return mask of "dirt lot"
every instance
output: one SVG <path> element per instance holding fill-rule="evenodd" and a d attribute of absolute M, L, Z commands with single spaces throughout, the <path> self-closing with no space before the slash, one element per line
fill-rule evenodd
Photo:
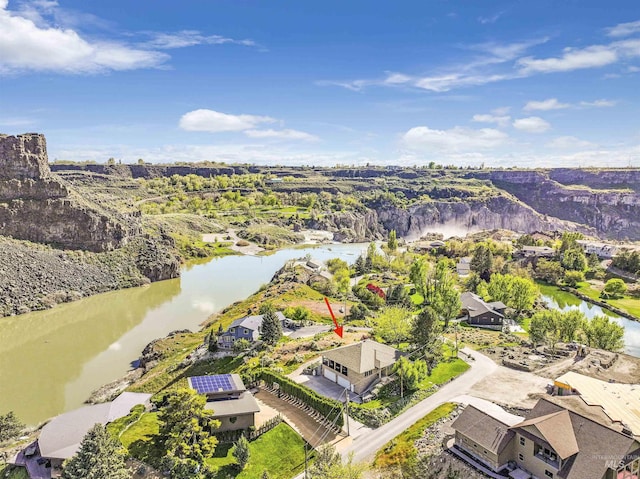
<path fill-rule="evenodd" d="M 499 405 L 517 408 L 529 409 L 533 407 L 537 401 L 546 391 L 546 386 L 551 382 L 547 379 L 534 374 L 516 370 L 501 366 L 498 370 L 474 385 L 469 394 L 473 396 L 491 401 Z"/>

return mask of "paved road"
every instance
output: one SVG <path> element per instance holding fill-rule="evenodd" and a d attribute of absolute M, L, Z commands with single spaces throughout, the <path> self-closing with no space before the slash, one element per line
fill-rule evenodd
<path fill-rule="evenodd" d="M 498 369 L 497 364 L 487 357 L 468 348 L 460 350 L 476 359 L 469 362 L 471 367 L 464 374 L 442 387 L 435 393 L 386 424 L 374 430 L 363 428 L 359 431 L 352 431 L 353 442 L 343 448 L 338 448 L 345 458 L 353 451 L 354 455 L 354 462 L 370 462 L 374 457 L 376 452 L 388 442 L 397 436 L 441 404 L 451 401 L 467 394 L 476 383 Z M 299 474 L 295 479 L 302 479 L 305 474 Z"/>
<path fill-rule="evenodd" d="M 498 366 L 491 359 L 465 347 L 462 351 L 473 356 L 476 360 L 470 362 L 471 368 L 466 372 L 453 381 L 443 386 L 435 393 L 408 410 L 388 423 L 370 432 L 366 432 L 353 440 L 352 444 L 343 450 L 344 457 L 353 451 L 354 454 L 354 462 L 371 461 L 377 452 L 388 442 L 440 405 L 464 394 L 468 393 L 473 385 L 496 370 Z"/>

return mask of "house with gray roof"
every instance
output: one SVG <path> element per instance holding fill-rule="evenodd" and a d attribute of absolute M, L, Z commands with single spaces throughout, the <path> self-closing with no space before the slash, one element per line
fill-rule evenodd
<path fill-rule="evenodd" d="M 509 426 L 470 406 L 451 424 L 456 433 L 455 448 L 495 473 L 502 473 L 506 477 L 518 479 L 546 478 L 573 479 L 635 479 L 640 477 L 640 442 L 632 434 L 614 429 L 607 421 L 598 421 L 555 402 L 550 398 L 545 397 L 540 399 L 522 422 Z"/>
<path fill-rule="evenodd" d="M 236 340 L 245 339 L 252 343 L 256 342 L 259 338 L 262 331 L 262 327 L 263 315 L 253 315 L 237 319 L 231 323 L 227 330 L 218 337 L 218 347 L 225 349 L 231 349 Z M 289 321 L 282 312 L 276 312 L 275 314 L 280 321 L 283 328 L 289 325 Z"/>
<path fill-rule="evenodd" d="M 82 440 L 90 429 L 96 424 L 101 424 L 105 425 L 129 414 L 133 407 L 140 404 L 147 406 L 152 394 L 124 392 L 111 402 L 86 406 L 60 415 L 54 418 L 43 427 L 37 442 L 37 450 L 39 450 L 39 457 L 32 457 L 28 460 L 42 458 L 49 461 L 53 476 L 60 470 L 64 461 L 72 457 L 78 450 Z"/>
<path fill-rule="evenodd" d="M 502 330 L 504 319 L 504 312 L 507 306 L 500 302 L 486 302 L 476 294 L 471 292 L 465 292 L 460 295 L 461 307 L 460 319 L 467 321 L 469 325 L 489 329 Z"/>
<path fill-rule="evenodd" d="M 336 348 L 323 353 L 321 371 L 323 377 L 359 395 L 365 392 L 383 377 L 390 374 L 395 363 L 403 353 L 393 347 L 370 340 L 365 340 L 360 342 Z"/>
<path fill-rule="evenodd" d="M 215 430 L 219 432 L 237 430 L 247 430 L 255 425 L 255 414 L 260 412 L 260 407 L 251 392 L 247 390 L 240 376 L 236 374 L 219 374 L 221 375 L 197 376 L 188 378 L 189 386 L 197 392 L 207 397 L 205 409 L 214 411 L 214 419 L 220 420 L 221 426 Z"/>

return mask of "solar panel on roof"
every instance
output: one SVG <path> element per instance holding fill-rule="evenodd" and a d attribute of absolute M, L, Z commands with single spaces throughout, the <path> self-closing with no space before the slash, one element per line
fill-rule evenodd
<path fill-rule="evenodd" d="M 202 394 L 224 391 L 232 391 L 236 389 L 236 386 L 234 385 L 230 374 L 225 374 L 221 375 L 203 376 L 190 377 L 192 387 L 199 393 Z"/>

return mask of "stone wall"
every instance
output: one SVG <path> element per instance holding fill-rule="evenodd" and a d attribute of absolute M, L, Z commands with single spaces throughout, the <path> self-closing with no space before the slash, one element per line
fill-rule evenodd
<path fill-rule="evenodd" d="M 48 162 L 45 136 L 40 134 L 30 133 L 16 136 L 0 135 L 0 235 L 41 243 L 49 244 L 65 249 L 79 249 L 98 252 L 111 250 L 126 244 L 130 237 L 141 234 L 140 219 L 132 215 L 116 215 L 103 211 L 99 206 L 88 201 L 76 193 L 61 179 L 51 173 Z"/>

